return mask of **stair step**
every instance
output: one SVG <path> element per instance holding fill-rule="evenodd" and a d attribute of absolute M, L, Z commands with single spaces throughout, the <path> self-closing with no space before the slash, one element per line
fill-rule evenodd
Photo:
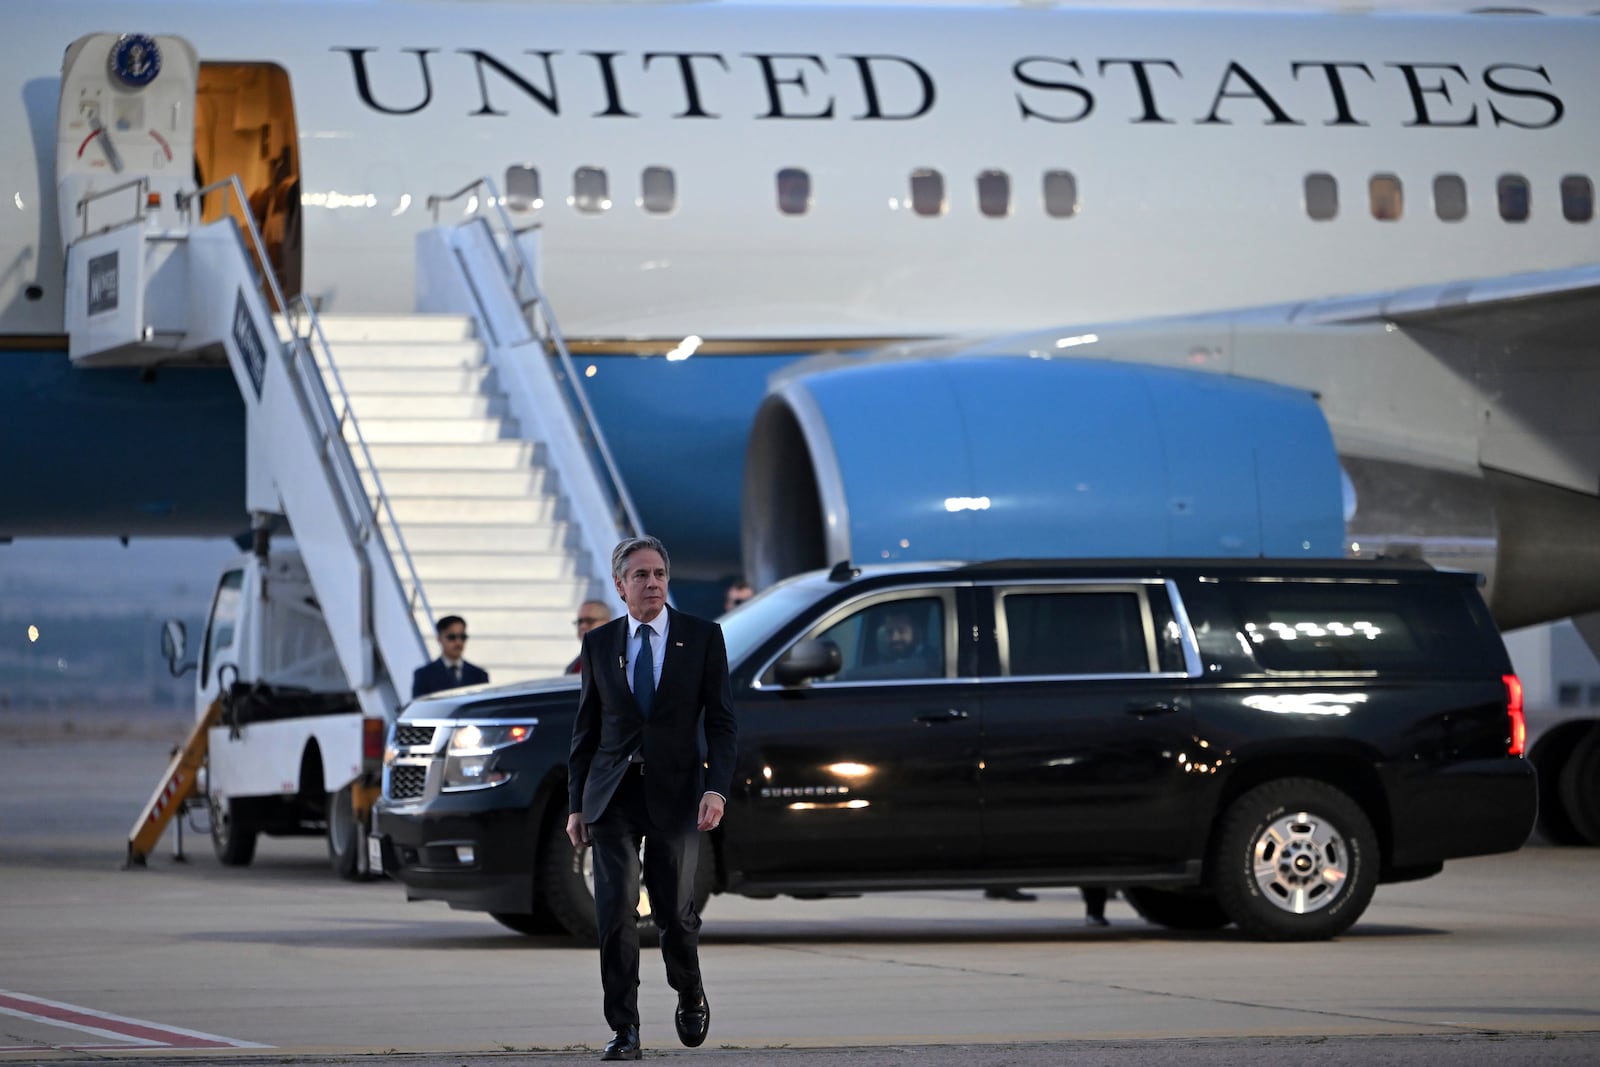
<path fill-rule="evenodd" d="M 515 470 L 533 467 L 540 449 L 532 442 L 510 439 L 466 444 L 447 443 L 433 444 L 377 443 L 369 442 L 369 450 L 381 473 L 389 469 L 463 471 Z M 364 459 L 358 451 L 353 455 L 359 469 L 364 466 Z"/>
<path fill-rule="evenodd" d="M 410 556 L 431 606 L 435 598 L 432 591 L 435 581 L 470 581 L 476 579 L 551 579 L 576 577 L 574 561 L 567 554 L 554 552 L 540 553 L 532 552 L 489 553 L 421 551 L 411 550 Z"/>
<path fill-rule="evenodd" d="M 531 606 L 522 608 L 452 607 L 441 613 L 461 615 L 467 619 L 472 639 L 529 637 L 565 639 L 571 637 L 574 656 L 577 650 L 576 630 L 573 622 L 578 605 L 574 604 Z M 428 619 L 420 614 L 416 620 L 420 630 L 427 633 Z"/>
<path fill-rule="evenodd" d="M 430 315 L 322 315 L 317 318 L 331 347 L 342 341 L 382 341 L 391 340 L 403 342 L 430 341 L 444 342 L 470 340 L 476 337 L 471 317 L 466 316 Z M 280 336 L 287 337 L 280 318 Z"/>
<path fill-rule="evenodd" d="M 403 527 L 402 534 L 408 551 L 498 552 L 511 548 L 536 552 L 563 552 L 577 550 L 575 534 L 569 524 L 558 521 L 545 524 L 494 524 L 412 523 Z M 389 524 L 380 518 L 380 527 L 390 544 L 394 544 Z"/>
<path fill-rule="evenodd" d="M 516 440 L 519 427 L 516 420 L 508 417 L 474 418 L 362 418 L 358 400 L 354 406 L 361 436 L 369 445 L 377 443 L 406 444 L 467 444 L 511 439 Z"/>
<path fill-rule="evenodd" d="M 378 418 L 470 418 L 503 417 L 509 413 L 509 404 L 504 395 L 499 393 L 446 395 L 437 396 L 413 393 L 364 393 L 351 395 L 351 406 L 357 417 L 363 421 Z"/>
<path fill-rule="evenodd" d="M 334 364 L 341 373 L 358 369 L 449 369 L 486 365 L 487 359 L 484 347 L 476 341 L 461 341 L 422 343 L 409 339 L 404 342 L 329 341 Z"/>
<path fill-rule="evenodd" d="M 519 663 L 490 663 L 473 660 L 489 672 L 493 684 L 501 684 L 565 676 L 565 667 L 576 656 L 575 652 L 564 660 L 539 664 Z M 576 689 L 572 694 L 572 700 L 575 707 L 578 698 Z M 577 676 L 570 676 L 575 682 Z"/>
<path fill-rule="evenodd" d="M 385 492 L 393 496 L 457 496 L 522 498 L 543 494 L 546 474 L 543 468 L 497 471 L 453 471 L 400 469 L 391 468 L 379 470 Z M 363 474 L 363 481 L 370 494 L 376 491 L 370 474 Z M 516 542 L 505 542 L 502 547 L 522 547 Z M 402 532 L 409 535 L 409 527 L 402 527 Z"/>
<path fill-rule="evenodd" d="M 492 391 L 486 388 L 486 382 L 492 372 L 486 364 L 478 367 L 441 370 L 431 369 L 376 369 L 357 368 L 339 372 L 345 388 L 356 405 L 364 394 L 420 393 L 425 394 L 479 394 Z M 340 391 L 333 383 L 328 384 L 330 395 L 337 397 Z"/>
<path fill-rule="evenodd" d="M 489 662 L 522 666 L 521 672 L 511 677 L 526 677 L 562 673 L 565 667 L 578 653 L 580 644 L 574 633 L 563 637 L 531 638 L 471 637 L 467 656 L 473 662 L 481 664 Z M 502 678 L 491 670 L 491 681 L 512 680 L 508 677 Z"/>
<path fill-rule="evenodd" d="M 565 517 L 564 508 L 556 496 L 544 495 L 522 499 L 495 497 L 467 497 L 431 495 L 413 496 L 391 493 L 388 498 L 396 520 L 404 531 L 412 523 L 442 523 L 446 522 L 504 524 L 508 525 L 539 524 Z"/>
<path fill-rule="evenodd" d="M 591 580 L 584 577 L 569 577 L 546 579 L 498 579 L 484 574 L 470 579 L 442 579 L 428 582 L 425 589 L 429 604 L 436 617 L 451 614 L 462 614 L 472 624 L 472 611 L 522 607 L 537 604 L 569 602 L 574 612 L 580 601 L 589 595 Z"/>

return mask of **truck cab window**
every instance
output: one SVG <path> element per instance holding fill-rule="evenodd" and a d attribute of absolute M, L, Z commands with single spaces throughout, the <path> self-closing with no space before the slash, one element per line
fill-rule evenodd
<path fill-rule="evenodd" d="M 201 686 L 208 685 L 218 654 L 234 645 L 236 626 L 240 613 L 243 570 L 230 570 L 222 576 L 213 603 L 208 624 L 201 669 Z"/>

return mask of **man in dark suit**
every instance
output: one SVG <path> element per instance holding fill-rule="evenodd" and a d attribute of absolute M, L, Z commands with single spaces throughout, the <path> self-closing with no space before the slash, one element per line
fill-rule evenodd
<path fill-rule="evenodd" d="M 412 699 L 416 699 L 428 694 L 462 686 L 488 683 L 488 672 L 464 660 L 464 650 L 467 639 L 467 627 L 461 616 L 450 615 L 437 620 L 436 631 L 441 646 L 441 657 L 414 671 Z"/>
<path fill-rule="evenodd" d="M 639 845 L 644 841 L 643 880 L 649 892 L 669 984 L 679 994 L 675 1025 L 682 1044 L 697 1048 L 709 1032 L 710 1010 L 702 982 L 697 951 L 700 922 L 693 894 L 700 833 L 720 825 L 731 783 L 737 736 L 724 640 L 720 625 L 666 607 L 669 564 L 666 548 L 654 537 L 624 539 L 613 552 L 611 573 L 629 613 L 587 633 L 580 652 L 582 687 L 569 758 L 569 837 L 576 849 L 594 845 L 594 878 L 605 1018 L 614 1033 L 601 1059 L 637 1060 L 641 1054 L 637 1000 L 639 953 L 637 905 L 641 873 Z"/>
<path fill-rule="evenodd" d="M 581 604 L 576 618 L 574 622 L 580 642 L 589 631 L 611 620 L 612 611 L 609 605 L 603 601 L 590 599 Z M 570 674 L 580 674 L 582 660 L 580 655 L 570 663 L 565 673 Z"/>

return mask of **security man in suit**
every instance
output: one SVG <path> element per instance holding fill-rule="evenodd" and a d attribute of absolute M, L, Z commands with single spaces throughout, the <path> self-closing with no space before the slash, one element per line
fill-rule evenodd
<path fill-rule="evenodd" d="M 449 615 L 437 620 L 436 629 L 441 649 L 441 657 L 414 671 L 412 698 L 416 699 L 428 694 L 457 687 L 488 683 L 488 672 L 464 660 L 464 650 L 467 639 L 467 627 L 461 616 Z"/>
<path fill-rule="evenodd" d="M 589 599 L 581 604 L 576 618 L 574 622 L 580 642 L 589 631 L 611 620 L 612 612 L 608 604 L 601 600 Z M 577 674 L 581 672 L 581 655 L 571 662 L 564 673 Z"/>
<path fill-rule="evenodd" d="M 666 548 L 652 536 L 619 542 L 612 555 L 612 576 L 628 613 L 585 634 L 580 655 L 582 687 L 569 758 L 569 837 L 575 848 L 594 846 L 594 879 L 605 1019 L 614 1033 L 601 1058 L 605 1060 L 638 1060 L 641 1055 L 637 1001 L 639 951 L 637 906 L 641 876 L 640 845 L 644 843 L 643 871 L 670 986 L 679 994 L 675 1025 L 682 1044 L 697 1048 L 709 1033 L 710 1009 L 702 982 L 697 949 L 700 924 L 693 893 L 701 832 L 720 825 L 731 783 L 737 737 L 725 644 L 720 625 L 666 607 L 669 565 Z"/>

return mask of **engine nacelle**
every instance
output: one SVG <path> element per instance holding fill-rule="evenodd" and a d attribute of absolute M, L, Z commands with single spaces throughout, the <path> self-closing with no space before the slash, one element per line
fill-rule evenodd
<path fill-rule="evenodd" d="M 1118 556 L 1341 556 L 1345 553 L 1342 479 L 1331 433 L 1314 399 L 1304 391 L 1215 374 L 1092 360 L 969 355 L 865 362 L 793 377 L 775 385 L 755 417 L 745 466 L 742 523 L 745 572 L 759 587 L 800 571 L 853 561 Z"/>

